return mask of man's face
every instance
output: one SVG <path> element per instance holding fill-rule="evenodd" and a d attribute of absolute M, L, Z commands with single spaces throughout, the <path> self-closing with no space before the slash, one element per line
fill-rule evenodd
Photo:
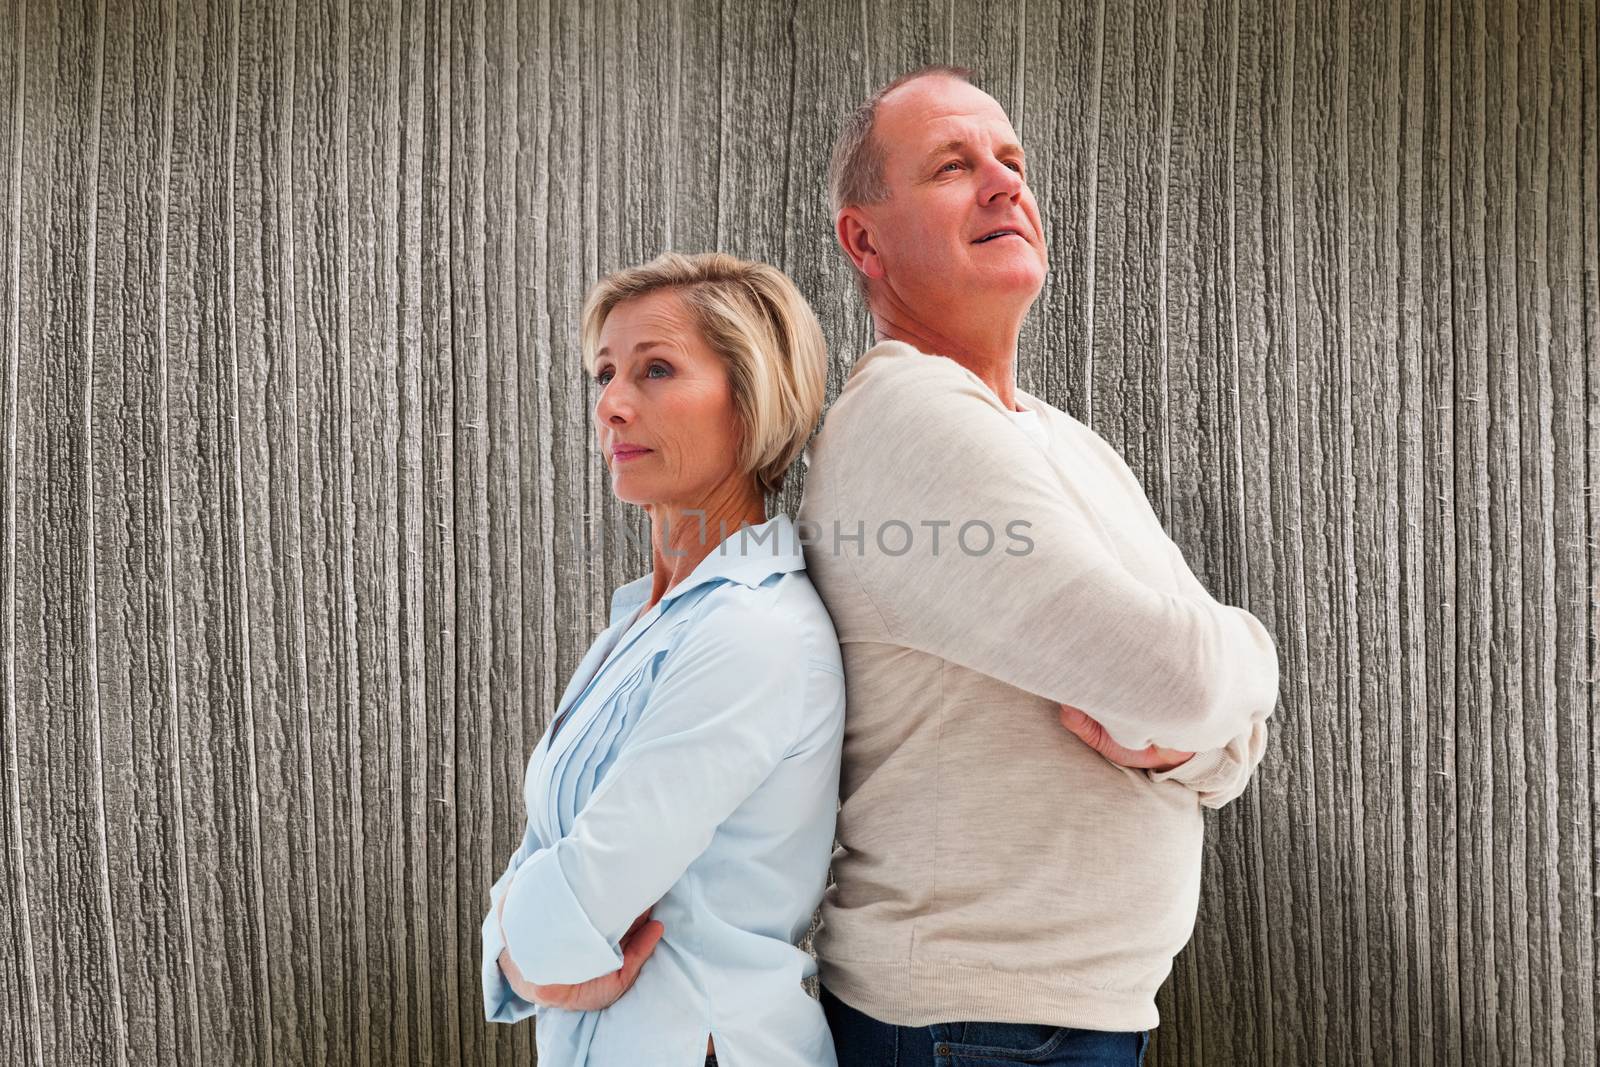
<path fill-rule="evenodd" d="M 885 202 L 845 210 L 858 212 L 873 251 L 861 265 L 875 284 L 889 287 L 897 300 L 923 317 L 942 312 L 960 316 L 977 301 L 1027 307 L 1041 290 L 1047 265 L 1046 248 L 1036 202 L 1026 183 L 1022 148 L 1005 112 L 992 97 L 966 82 L 943 76 L 929 76 L 900 87 L 880 102 L 873 132 L 885 154 L 884 177 L 891 194 Z"/>

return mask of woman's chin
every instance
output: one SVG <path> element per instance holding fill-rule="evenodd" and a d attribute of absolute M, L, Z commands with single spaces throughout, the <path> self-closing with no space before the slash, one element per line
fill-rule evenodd
<path fill-rule="evenodd" d="M 654 495 L 639 485 L 631 484 L 627 477 L 620 478 L 613 476 L 612 481 L 613 496 L 620 502 L 640 507 L 647 507 L 656 500 Z"/>

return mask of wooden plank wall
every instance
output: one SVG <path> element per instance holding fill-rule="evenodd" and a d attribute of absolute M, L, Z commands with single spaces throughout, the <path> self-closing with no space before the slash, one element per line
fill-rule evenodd
<path fill-rule="evenodd" d="M 1600 218 L 1596 0 L 1182 0 L 850 2 L 272 0 L 0 1 L 0 694 L 0 1061 L 24 1065 L 530 1063 L 531 1032 L 481 1022 L 477 932 L 487 889 L 517 839 L 520 768 L 616 586 L 645 568 L 589 443 L 575 316 L 593 278 L 666 249 L 723 249 L 781 264 L 813 299 L 834 346 L 833 392 L 870 334 L 825 217 L 824 161 L 838 118 L 875 83 L 928 60 L 973 64 L 1022 132 L 1052 246 L 1052 276 L 1024 335 L 1021 384 L 1090 422 L 1120 449 L 1212 590 L 1260 614 L 1281 645 L 1284 687 L 1269 755 L 1250 794 L 1212 820 L 1198 930 L 1163 994 L 1153 1064 L 1596 1064 L 1600 739 L 1595 722 L 1600 571 Z"/>

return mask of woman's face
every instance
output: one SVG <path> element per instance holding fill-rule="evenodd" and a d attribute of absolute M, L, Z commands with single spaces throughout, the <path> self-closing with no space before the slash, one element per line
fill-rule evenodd
<path fill-rule="evenodd" d="M 595 367 L 596 380 L 601 388 L 594 415 L 599 447 L 612 476 L 613 491 L 619 499 L 641 506 L 663 504 L 698 508 L 727 490 L 741 488 L 752 479 L 738 468 L 740 425 L 725 364 L 706 344 L 676 292 L 660 291 L 620 303 L 611 310 L 602 327 Z"/>

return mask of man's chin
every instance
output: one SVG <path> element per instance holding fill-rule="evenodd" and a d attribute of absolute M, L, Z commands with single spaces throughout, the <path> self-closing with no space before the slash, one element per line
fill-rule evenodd
<path fill-rule="evenodd" d="M 976 273 L 973 283 L 973 288 L 995 296 L 1007 295 L 1031 299 L 1037 296 L 1042 289 L 1045 273 L 1041 266 L 1018 263 L 1013 265 L 995 266 Z"/>
<path fill-rule="evenodd" d="M 995 265 L 918 279 L 935 284 L 918 286 L 900 285 L 894 293 L 894 304 L 914 319 L 940 318 L 953 314 L 962 318 L 979 304 L 989 305 L 991 312 L 995 303 L 1031 305 L 1042 290 L 1044 270 L 1018 262 L 1005 268 Z"/>

